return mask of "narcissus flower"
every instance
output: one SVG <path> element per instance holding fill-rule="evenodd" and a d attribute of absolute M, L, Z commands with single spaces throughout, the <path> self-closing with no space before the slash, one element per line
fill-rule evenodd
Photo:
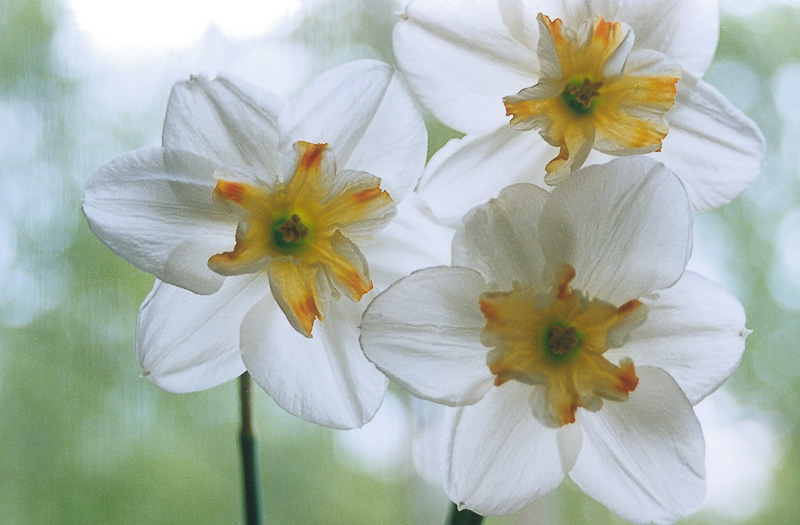
<path fill-rule="evenodd" d="M 99 169 L 87 184 L 83 208 L 93 232 L 113 251 L 159 279 L 140 310 L 136 338 L 137 355 L 147 378 L 168 391 L 185 392 L 208 388 L 248 372 L 280 405 L 301 418 L 337 428 L 358 427 L 370 419 L 381 403 L 387 379 L 366 360 L 358 345 L 358 322 L 372 287 L 382 288 L 416 268 L 448 261 L 449 232 L 434 224 L 421 201 L 411 192 L 423 169 L 427 145 L 424 124 L 403 82 L 392 68 L 377 61 L 359 61 L 336 68 L 314 80 L 291 104 L 239 81 L 222 78 L 210 81 L 198 77 L 175 85 L 169 101 L 161 148 L 148 148 L 122 155 Z"/>
<path fill-rule="evenodd" d="M 587 493 L 630 521 L 670 522 L 697 509 L 704 495 L 704 442 L 692 406 L 718 387 L 737 367 L 744 349 L 745 317 L 739 301 L 717 285 L 684 269 L 691 247 L 691 210 L 681 182 L 662 165 L 642 157 L 631 157 L 581 169 L 549 193 L 533 184 L 517 184 L 504 189 L 497 198 L 470 211 L 453 241 L 453 266 L 420 270 L 401 280 L 376 297 L 363 316 L 361 343 L 366 355 L 388 376 L 416 396 L 450 406 L 445 422 L 444 487 L 452 501 L 483 515 L 501 515 L 518 510 L 558 486 L 567 475 Z"/>
<path fill-rule="evenodd" d="M 760 171 L 765 145 L 758 127 L 701 78 L 714 54 L 718 33 L 717 2 L 644 0 L 640 2 L 588 2 L 572 0 L 455 3 L 442 0 L 415 0 L 407 6 L 395 28 L 393 42 L 396 59 L 423 105 L 445 124 L 468 135 L 450 142 L 432 158 L 418 190 L 440 217 L 455 225 L 465 210 L 496 195 L 500 188 L 516 182 L 531 182 L 546 188 L 559 182 L 584 164 L 607 162 L 611 155 L 649 154 L 677 174 L 686 187 L 693 209 L 698 210 L 724 205 L 750 185 Z"/>

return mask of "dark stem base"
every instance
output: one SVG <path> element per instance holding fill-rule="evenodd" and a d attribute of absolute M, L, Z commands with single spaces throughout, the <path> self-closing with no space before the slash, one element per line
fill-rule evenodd
<path fill-rule="evenodd" d="M 252 400 L 250 392 L 252 381 L 249 375 L 246 371 L 239 379 L 239 389 L 241 404 L 241 422 L 240 443 L 242 457 L 245 515 L 247 525 L 263 525 L 263 510 L 258 459 L 257 441 L 252 419 Z"/>
<path fill-rule="evenodd" d="M 450 513 L 448 524 L 453 525 L 480 525 L 485 517 L 466 509 L 459 511 L 457 508 L 456 504 L 452 503 Z"/>

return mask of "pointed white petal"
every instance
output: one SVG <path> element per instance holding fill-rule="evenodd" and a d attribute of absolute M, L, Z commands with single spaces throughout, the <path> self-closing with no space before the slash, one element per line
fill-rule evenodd
<path fill-rule="evenodd" d="M 662 152 L 650 154 L 653 159 L 663 163 L 677 174 L 685 184 L 693 209 L 697 211 L 717 207 L 729 202 L 747 188 L 759 174 L 764 160 L 765 150 L 765 140 L 755 123 L 732 105 L 722 94 L 705 82 L 685 76 L 680 82 L 675 106 L 668 114 L 669 132 L 663 143 Z"/>
<path fill-rule="evenodd" d="M 388 64 L 374 60 L 359 60 L 335 68 L 319 76 L 305 88 L 280 116 L 281 150 L 289 153 L 294 142 L 300 140 L 315 143 L 327 143 L 335 154 L 339 168 L 366 172 L 381 178 L 381 185 L 397 203 L 415 186 L 423 170 L 427 152 L 427 132 L 420 113 L 400 74 Z"/>
<path fill-rule="evenodd" d="M 238 79 L 220 78 L 210 81 L 200 77 L 193 77 L 189 80 L 177 83 L 171 92 L 166 115 L 163 133 L 163 147 L 186 150 L 212 159 L 221 164 L 242 164 L 258 168 L 269 174 L 277 173 L 278 167 L 277 147 L 278 143 L 277 117 L 286 102 L 275 95 L 257 88 Z"/>
<path fill-rule="evenodd" d="M 625 344 L 606 353 L 607 358 L 614 362 L 625 356 L 631 357 L 636 365 L 649 365 L 664 369 L 675 379 L 693 405 L 698 402 L 721 385 L 737 369 L 745 347 L 745 338 L 749 332 L 745 327 L 745 313 L 741 304 L 735 297 L 720 286 L 705 278 L 687 271 L 673 287 L 658 292 L 658 298 L 652 301 L 647 300 L 648 314 L 644 323 L 631 331 Z"/>
<path fill-rule="evenodd" d="M 478 299 L 486 289 L 486 284 L 477 272 L 464 268 L 437 267 L 416 272 L 394 284 L 372 301 L 362 319 L 361 345 L 368 358 L 391 379 L 416 396 L 449 405 L 473 403 L 479 400 L 491 386 L 494 378 L 486 363 L 487 348 L 480 343 L 480 334 L 486 322 L 479 308 Z"/>
<path fill-rule="evenodd" d="M 239 330 L 242 319 L 249 309 L 269 291 L 268 282 L 253 275 L 227 278 L 219 291 L 215 294 L 204 296 L 158 281 L 140 309 L 136 333 L 136 353 L 145 377 L 161 388 L 170 392 L 183 393 L 207 389 L 239 376 L 245 371 L 239 348 Z"/>
<path fill-rule="evenodd" d="M 555 189 L 546 203 L 539 222 L 540 239 L 542 250 L 551 267 L 569 263 L 577 271 L 573 286 L 589 295 L 619 305 L 653 291 L 671 286 L 682 274 L 691 249 L 692 218 L 684 188 L 676 177 L 660 164 L 643 157 L 625 157 L 602 165 L 586 167 L 567 178 Z"/>
<path fill-rule="evenodd" d="M 485 516 L 509 514 L 516 511 L 556 488 L 573 466 L 581 447 L 580 427 L 575 423 L 556 429 L 546 428 L 532 415 L 528 400 L 531 387 L 512 381 L 500 387 L 494 388 L 477 404 L 448 410 L 444 423 L 445 441 L 445 490 L 452 501 L 456 502 L 460 508 L 467 508 Z"/>
<path fill-rule="evenodd" d="M 86 185 L 83 209 L 93 233 L 115 253 L 140 269 L 169 283 L 200 293 L 213 293 L 221 286 L 223 277 L 211 271 L 205 264 L 210 256 L 231 249 L 235 238 L 236 219 L 228 216 L 213 203 L 212 192 L 216 181 L 213 176 L 216 165 L 214 161 L 188 152 L 158 148 L 147 148 L 127 153 L 112 160 L 96 171 Z"/>
<path fill-rule="evenodd" d="M 520 89 L 534 85 L 538 69 L 535 46 L 539 36 L 534 18 L 531 25 L 521 24 L 513 6 L 489 2 L 458 2 L 436 0 L 412 2 L 401 15 L 393 34 L 393 50 L 399 67 L 409 79 L 409 83 L 423 105 L 438 119 L 450 127 L 465 133 L 485 133 L 508 122 L 502 100 L 504 96 L 517 93 Z"/>
<path fill-rule="evenodd" d="M 513 282 L 524 282 L 538 289 L 550 284 L 543 281 L 545 258 L 537 241 L 539 216 L 550 193 L 532 184 L 517 184 L 504 188 L 497 198 L 473 209 L 464 218 L 464 227 L 456 232 L 453 243 L 453 265 L 472 268 L 478 271 L 487 282 L 498 285 L 502 290 L 510 290 Z"/>
<path fill-rule="evenodd" d="M 554 156 L 558 150 L 549 145 L 534 131 L 518 131 L 505 124 L 491 133 L 479 136 L 471 135 L 450 141 L 431 157 L 417 191 L 426 201 L 434 213 L 443 223 L 453 226 L 459 225 L 464 214 L 476 205 L 482 204 L 494 197 L 505 187 L 518 182 L 528 182 L 544 187 L 545 166 Z"/>
<path fill-rule="evenodd" d="M 314 325 L 312 338 L 306 338 L 291 327 L 272 297 L 267 297 L 253 307 L 243 320 L 241 334 L 241 348 L 243 360 L 254 380 L 283 408 L 299 418 L 332 428 L 345 429 L 360 427 L 371 419 L 381 403 L 386 389 L 386 378 L 366 359 L 358 344 L 358 326 L 363 307 L 362 303 L 354 303 L 345 298 L 329 305 L 325 320 Z"/>
<path fill-rule="evenodd" d="M 582 490 L 622 517 L 637 523 L 671 523 L 700 507 L 705 492 L 704 443 L 701 429 L 689 403 L 678 386 L 666 372 L 653 367 L 637 367 L 639 385 L 626 402 L 606 402 L 598 412 L 580 411 L 579 418 L 583 431 L 583 447 L 570 476 Z"/>
<path fill-rule="evenodd" d="M 414 271 L 423 268 L 450 264 L 451 244 L 454 230 L 438 223 L 425 203 L 416 193 L 412 191 L 397 207 L 397 214 L 386 228 L 375 234 L 373 242 L 364 245 L 362 251 L 369 264 L 370 275 L 377 290 L 382 290 L 402 277 Z"/>

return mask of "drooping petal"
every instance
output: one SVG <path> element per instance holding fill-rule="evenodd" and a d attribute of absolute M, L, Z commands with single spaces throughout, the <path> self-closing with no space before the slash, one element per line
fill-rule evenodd
<path fill-rule="evenodd" d="M 538 28 L 520 24 L 512 6 L 489 2 L 453 2 L 442 0 L 412 2 L 407 6 L 394 30 L 393 37 L 393 50 L 399 67 L 409 79 L 409 83 L 422 104 L 439 120 L 452 128 L 465 133 L 487 133 L 507 123 L 501 97 L 534 84 L 538 68 L 535 46 L 537 41 Z M 513 35 L 507 23 L 514 26 Z"/>
<path fill-rule="evenodd" d="M 330 306 L 325 320 L 315 327 L 314 339 L 307 339 L 290 327 L 272 299 L 266 298 L 251 309 L 242 323 L 241 340 L 242 358 L 253 378 L 281 407 L 299 418 L 333 428 L 346 429 L 359 427 L 370 420 L 380 405 L 386 388 L 386 379 L 365 357 L 358 344 L 358 326 L 363 304 L 341 300 Z"/>
<path fill-rule="evenodd" d="M 734 106 L 712 86 L 700 80 L 685 76 L 678 85 L 678 92 L 675 106 L 668 115 L 670 130 L 664 142 L 662 152 L 651 155 L 679 175 L 686 187 L 692 207 L 696 211 L 717 207 L 729 202 L 747 188 L 759 174 L 764 160 L 765 150 L 765 140 L 755 123 Z"/>
<path fill-rule="evenodd" d="M 96 171 L 86 185 L 83 209 L 93 233 L 114 252 L 145 272 L 151 273 L 163 281 L 203 294 L 213 293 L 222 285 L 223 277 L 207 268 L 206 261 L 210 256 L 227 248 L 236 231 L 236 220 L 228 216 L 213 203 L 212 192 L 216 181 L 213 176 L 216 166 L 214 161 L 188 152 L 158 148 L 147 148 L 127 153 L 112 160 Z"/>
<path fill-rule="evenodd" d="M 416 192 L 411 192 L 397 207 L 397 213 L 388 226 L 362 245 L 362 252 L 369 263 L 370 275 L 377 289 L 382 290 L 399 279 L 418 269 L 449 264 L 451 257 L 451 246 L 454 230 L 440 224 L 425 203 Z"/>
<path fill-rule="evenodd" d="M 518 182 L 528 182 L 544 187 L 544 166 L 553 156 L 556 150 L 542 140 L 538 134 L 517 131 L 505 125 L 492 132 L 481 136 L 474 135 L 451 140 L 431 158 L 417 191 L 428 204 L 436 216 L 444 223 L 451 226 L 459 225 L 463 216 L 468 210 L 497 196 L 502 188 Z"/>
<path fill-rule="evenodd" d="M 269 293 L 268 283 L 263 276 L 249 275 L 227 279 L 221 289 L 213 295 L 204 296 L 158 281 L 140 308 L 136 333 L 136 354 L 143 371 L 143 376 L 164 390 L 177 393 L 193 392 L 210 388 L 241 375 L 245 370 L 239 347 L 239 327 L 244 316 L 251 307 Z"/>
<path fill-rule="evenodd" d="M 467 508 L 485 516 L 508 514 L 516 511 L 556 488 L 573 466 L 581 447 L 580 425 L 574 424 L 555 429 L 545 427 L 533 417 L 528 401 L 531 386 L 511 382 L 501 387 L 493 388 L 478 404 L 447 410 L 444 427 L 445 439 L 445 469 L 444 482 L 446 494 L 461 508 Z"/>
<path fill-rule="evenodd" d="M 381 187 L 388 192 L 395 201 L 401 200 L 415 185 L 423 170 L 427 152 L 427 133 L 421 116 L 400 74 L 387 64 L 373 60 L 359 60 L 335 68 L 319 76 L 305 88 L 280 116 L 281 148 L 284 154 L 289 153 L 294 142 L 300 140 L 310 142 L 327 143 L 336 156 L 340 170 L 353 170 L 369 173 L 381 179 Z"/>
<path fill-rule="evenodd" d="M 277 151 L 278 143 L 277 118 L 286 102 L 276 96 L 237 79 L 221 78 L 210 80 L 193 76 L 190 80 L 176 83 L 170 95 L 163 131 L 163 147 L 193 152 L 215 160 L 220 164 L 243 165 L 256 167 L 268 174 L 277 174 L 279 168 Z"/>
<path fill-rule="evenodd" d="M 589 2 L 582 0 L 540 0 L 528 9 L 535 9 L 553 18 L 562 18 L 568 27 L 575 27 L 599 14 L 607 20 L 624 22 L 634 30 L 636 47 L 656 50 L 679 62 L 683 69 L 696 76 L 701 76 L 710 64 L 715 52 L 719 33 L 719 9 L 716 0 L 698 2 L 694 0 L 677 0 L 669 2 L 658 0 L 593 0 Z"/>
<path fill-rule="evenodd" d="M 653 291 L 671 286 L 682 274 L 691 249 L 692 218 L 684 188 L 677 178 L 663 166 L 643 157 L 625 157 L 603 165 L 586 167 L 570 176 L 554 190 L 544 207 L 539 222 L 539 237 L 543 253 L 552 269 L 564 264 L 572 265 L 576 272 L 574 288 L 613 304 L 619 305 Z"/>
<path fill-rule="evenodd" d="M 544 190 L 532 184 L 516 184 L 503 189 L 498 197 L 470 211 L 463 219 L 464 225 L 455 235 L 453 243 L 453 265 L 475 269 L 490 283 L 497 284 L 503 290 L 510 290 L 513 282 L 524 282 L 538 289 L 547 288 L 551 283 L 545 281 L 544 256 L 537 241 L 539 217 L 549 194 Z"/>
<path fill-rule="evenodd" d="M 649 308 L 648 315 L 644 323 L 631 331 L 624 346 L 607 351 L 607 358 L 615 360 L 628 355 L 639 365 L 648 365 L 662 368 L 674 378 L 692 404 L 696 404 L 723 383 L 739 365 L 745 346 L 745 338 L 749 332 L 745 327 L 745 313 L 743 307 L 735 297 L 720 286 L 697 274 L 686 272 L 680 280 L 670 288 L 658 291 L 658 299 L 645 301 Z"/>
<path fill-rule="evenodd" d="M 326 295 L 320 288 L 322 278 L 319 274 L 319 268 L 295 263 L 291 258 L 281 258 L 270 261 L 267 270 L 271 290 L 275 300 L 293 328 L 306 337 L 310 338 L 315 321 L 324 319 L 327 304 Z"/>
<path fill-rule="evenodd" d="M 702 502 L 705 492 L 704 443 L 701 429 L 689 403 L 678 386 L 665 371 L 651 367 L 638 367 L 637 371 L 640 381 L 638 388 L 623 403 L 605 403 L 600 411 L 579 413 L 583 432 L 583 446 L 570 476 L 582 490 L 622 517 L 637 523 L 670 523 L 696 510 Z"/>
<path fill-rule="evenodd" d="M 493 378 L 486 364 L 487 347 L 481 344 L 480 336 L 485 320 L 478 306 L 478 299 L 486 288 L 486 284 L 479 274 L 466 268 L 437 267 L 416 272 L 392 285 L 372 301 L 362 319 L 361 345 L 368 358 L 391 379 L 416 396 L 449 405 L 474 403 L 480 399 L 492 385 Z"/>

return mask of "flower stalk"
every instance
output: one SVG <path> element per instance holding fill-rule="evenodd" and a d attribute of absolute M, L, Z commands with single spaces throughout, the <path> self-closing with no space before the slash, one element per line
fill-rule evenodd
<path fill-rule="evenodd" d="M 452 502 L 451 507 L 450 515 L 448 523 L 451 525 L 480 525 L 484 517 L 468 509 L 458 510 L 457 505 Z"/>
<path fill-rule="evenodd" d="M 261 493 L 256 435 L 252 420 L 252 404 L 251 389 L 252 381 L 249 373 L 245 372 L 239 378 L 239 390 L 241 406 L 241 420 L 240 443 L 242 456 L 245 516 L 247 525 L 263 525 L 263 506 Z"/>

